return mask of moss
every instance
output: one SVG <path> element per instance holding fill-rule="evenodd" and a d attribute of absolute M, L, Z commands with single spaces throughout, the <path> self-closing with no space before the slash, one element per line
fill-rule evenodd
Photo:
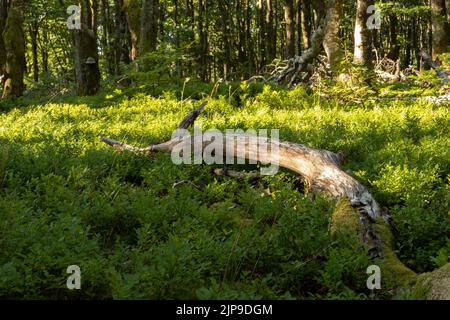
<path fill-rule="evenodd" d="M 376 222 L 375 227 L 377 233 L 379 234 L 382 241 L 383 269 L 383 273 L 385 281 L 390 288 L 396 289 L 411 286 L 415 284 L 417 280 L 417 274 L 404 265 L 398 258 L 392 246 L 393 242 L 393 236 L 389 226 L 381 219 Z"/>
<path fill-rule="evenodd" d="M 450 300 L 450 263 L 430 273 L 421 274 L 418 278 L 417 284 L 411 292 L 411 298 L 416 299 L 441 300 Z"/>
<path fill-rule="evenodd" d="M 332 221 L 330 227 L 331 234 L 334 234 L 342 232 L 346 232 L 359 233 L 360 227 L 359 214 L 355 208 L 353 207 L 348 199 L 341 199 L 337 204 L 332 216 Z"/>

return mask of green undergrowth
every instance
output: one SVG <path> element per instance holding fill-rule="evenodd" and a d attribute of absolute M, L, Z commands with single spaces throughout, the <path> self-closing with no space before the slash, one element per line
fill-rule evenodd
<path fill-rule="evenodd" d="M 130 90 L 107 91 L 95 97 L 79 99 L 69 96 L 46 103 L 35 100 L 9 101 L 0 106 L 0 176 L 0 298 L 89 299 L 373 299 L 389 297 L 388 285 L 373 293 L 366 288 L 366 268 L 372 264 L 368 252 L 355 235 L 344 231 L 331 234 L 329 225 L 337 202 L 319 193 L 304 195 L 295 175 L 285 170 L 273 177 L 237 179 L 213 176 L 207 165 L 174 165 L 169 154 L 154 154 L 151 158 L 117 152 L 101 142 L 100 137 L 105 136 L 142 146 L 169 139 L 180 120 L 204 99 L 210 102 L 198 120 L 205 129 L 263 128 L 280 130 L 280 139 L 345 153 L 345 169 L 367 186 L 379 202 L 390 211 L 394 222 L 393 246 L 402 262 L 416 272 L 431 271 L 444 263 L 449 254 L 450 224 L 450 164 L 449 111 L 446 105 L 438 106 L 429 101 L 377 100 L 374 95 L 363 102 L 348 100 L 344 103 L 304 89 L 286 90 L 245 84 L 223 85 L 216 91 L 210 87 L 198 88 L 188 80 L 184 90 L 166 90 L 155 97 Z M 80 265 L 82 274 L 82 289 L 71 291 L 66 288 L 68 265 Z M 257 169 L 253 166 L 234 167 L 243 170 Z M 195 96 L 194 91 L 205 93 Z"/>

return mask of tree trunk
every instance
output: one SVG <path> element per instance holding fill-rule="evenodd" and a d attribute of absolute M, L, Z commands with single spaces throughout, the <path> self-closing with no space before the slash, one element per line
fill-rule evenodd
<path fill-rule="evenodd" d="M 392 60 L 396 61 L 399 59 L 400 51 L 400 47 L 398 42 L 398 38 L 397 34 L 398 30 L 398 20 L 397 15 L 393 14 L 389 16 L 390 24 L 390 47 L 389 58 Z"/>
<path fill-rule="evenodd" d="M 2 80 L 1 83 L 3 88 L 6 72 L 6 60 L 7 56 L 5 44 L 3 36 L 3 32 L 5 31 L 8 11 L 8 0 L 0 0 L 0 76 Z"/>
<path fill-rule="evenodd" d="M 127 24 L 127 20 L 125 8 L 123 0 L 115 0 L 115 26 L 114 49 L 114 74 L 118 75 L 121 73 L 120 66 L 121 62 L 128 64 L 131 60 L 129 52 L 131 51 L 130 46 L 131 41 L 129 31 Z"/>
<path fill-rule="evenodd" d="M 354 36 L 354 63 L 368 67 L 371 67 L 372 61 L 372 48 L 371 31 L 367 27 L 367 22 L 369 18 L 369 14 L 367 12 L 368 7 L 374 3 L 372 0 L 357 0 L 357 7 L 355 27 Z"/>
<path fill-rule="evenodd" d="M 430 0 L 431 5 L 432 15 L 431 21 L 432 25 L 432 56 L 434 60 L 438 54 L 445 53 L 447 50 L 447 46 L 449 42 L 448 38 L 449 36 L 448 30 L 448 26 L 446 21 L 446 17 L 445 0 Z"/>
<path fill-rule="evenodd" d="M 157 47 L 158 23 L 158 16 L 159 0 L 143 0 L 141 16 L 140 43 L 139 41 L 139 55 L 155 51 Z"/>
<path fill-rule="evenodd" d="M 77 92 L 79 96 L 94 95 L 100 90 L 100 75 L 96 33 L 94 29 L 95 23 L 93 12 L 94 8 L 89 0 L 79 0 L 79 4 L 81 9 L 81 29 L 72 31 L 73 42 L 74 44 L 75 71 L 77 80 Z"/>
<path fill-rule="evenodd" d="M 6 52 L 6 64 L 3 97 L 18 97 L 22 96 L 25 86 L 23 80 L 26 69 L 25 59 L 25 38 L 23 30 L 24 14 L 25 5 L 23 0 L 11 0 L 6 22 L 5 30 L 3 36 Z"/>
<path fill-rule="evenodd" d="M 223 48 L 222 46 L 223 54 L 223 76 L 225 80 L 229 79 L 231 72 L 232 65 L 231 50 L 231 42 L 230 35 L 231 31 L 230 28 L 229 5 L 228 1 L 224 0 L 218 0 L 219 9 L 221 12 L 222 36 Z"/>
<path fill-rule="evenodd" d="M 47 48 L 48 38 L 48 27 L 46 23 L 44 22 L 41 27 L 42 31 L 42 39 L 40 35 L 39 36 L 39 41 L 41 54 L 42 64 L 42 71 L 46 74 L 49 70 L 49 56 Z"/>
<path fill-rule="evenodd" d="M 207 0 L 199 0 L 198 15 L 198 34 L 199 38 L 198 53 L 198 65 L 199 69 L 200 79 L 205 82 L 208 80 L 207 74 L 208 68 L 208 36 L 204 27 L 204 21 L 206 18 L 205 8 L 205 4 Z"/>
<path fill-rule="evenodd" d="M 127 25 L 128 26 L 131 39 L 131 46 L 129 54 L 131 61 L 135 61 L 138 55 L 138 49 L 140 34 L 140 30 L 141 6 L 138 0 L 124 0 L 124 8 L 126 13 Z"/>
<path fill-rule="evenodd" d="M 324 36 L 323 45 L 325 50 L 330 68 L 335 76 L 340 73 L 342 59 L 343 55 L 339 37 L 339 32 L 342 19 L 342 0 L 330 0 L 328 3 L 326 20 L 327 22 L 324 31 Z"/>
<path fill-rule="evenodd" d="M 39 30 L 39 21 L 35 20 L 30 23 L 29 31 L 30 33 L 31 44 L 32 50 L 33 78 L 35 83 L 39 83 L 39 71 L 38 50 L 38 42 L 37 42 Z"/>
<path fill-rule="evenodd" d="M 310 36 L 312 31 L 311 26 L 311 7 L 310 0 L 301 0 L 301 28 L 302 40 L 303 50 L 306 50 L 310 45 Z"/>
<path fill-rule="evenodd" d="M 265 26 L 266 30 L 265 32 L 267 61 L 270 63 L 276 58 L 276 51 L 277 35 L 276 30 L 274 26 L 274 8 L 272 0 L 266 0 L 266 13 Z"/>
<path fill-rule="evenodd" d="M 263 70 L 265 66 L 266 62 L 266 33 L 264 9 L 264 1 L 262 0 L 258 0 L 257 5 L 258 20 L 259 40 L 259 67 L 259 71 Z"/>
<path fill-rule="evenodd" d="M 286 42 L 285 55 L 287 59 L 293 58 L 295 55 L 295 35 L 294 12 L 294 1 L 292 0 L 285 0 L 284 5 L 285 19 L 286 27 Z"/>

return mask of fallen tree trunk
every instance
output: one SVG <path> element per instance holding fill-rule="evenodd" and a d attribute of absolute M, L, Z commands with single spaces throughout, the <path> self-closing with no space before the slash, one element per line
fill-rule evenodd
<path fill-rule="evenodd" d="M 344 226 L 350 227 L 360 235 L 361 241 L 367 245 L 373 257 L 383 259 L 384 273 L 391 283 L 395 283 L 398 289 L 404 288 L 411 289 L 416 298 L 431 298 L 450 299 L 450 286 L 445 289 L 442 288 L 442 280 L 445 284 L 450 282 L 450 269 L 448 265 L 431 273 L 423 275 L 419 277 L 398 259 L 393 248 L 393 238 L 389 226 L 390 217 L 386 211 L 382 209 L 365 186 L 341 169 L 342 154 L 329 151 L 310 148 L 304 145 L 290 142 L 280 142 L 275 140 L 239 134 L 235 134 L 232 139 L 224 139 L 223 148 L 223 154 L 230 150 L 246 159 L 266 163 L 275 163 L 300 175 L 305 182 L 309 189 L 322 191 L 335 198 L 342 199 L 348 199 L 335 212 L 333 216 L 332 227 L 337 228 Z M 186 146 L 200 145 L 202 153 L 213 142 L 203 139 L 203 133 L 174 138 L 166 142 L 141 148 L 130 145 L 108 138 L 101 138 L 104 142 L 118 150 L 125 150 L 150 156 L 155 151 L 171 152 L 175 149 L 184 151 Z M 192 125 L 206 104 L 204 103 L 199 107 L 187 115 L 180 124 L 178 128 L 185 129 Z M 215 170 L 215 174 L 228 175 L 239 178 L 244 176 L 233 171 L 230 175 L 225 171 Z M 265 153 L 258 152 L 263 143 Z M 245 142 L 237 145 L 236 141 Z"/>

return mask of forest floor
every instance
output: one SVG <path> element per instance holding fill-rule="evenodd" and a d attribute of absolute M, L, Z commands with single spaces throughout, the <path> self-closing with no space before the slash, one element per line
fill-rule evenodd
<path fill-rule="evenodd" d="M 450 253 L 450 127 L 449 103 L 440 104 L 420 96 L 440 95 L 436 90 L 415 86 L 387 85 L 371 93 L 366 88 L 313 92 L 301 88 L 286 90 L 241 84 L 236 90 L 226 89 L 211 97 L 198 94 L 190 99 L 181 99 L 180 92 L 169 91 L 158 96 L 139 93 L 130 95 L 118 90 L 83 99 L 73 97 L 59 98 L 50 102 L 32 97 L 0 107 L 0 298 L 233 299 L 367 299 L 392 298 L 392 288 L 384 282 L 381 290 L 372 292 L 366 288 L 366 268 L 372 264 L 367 250 L 353 234 L 330 235 L 329 222 L 337 202 L 320 193 L 304 194 L 294 174 L 284 170 L 272 177 L 240 179 L 214 176 L 208 165 L 174 165 L 169 154 L 155 154 L 150 158 L 113 150 L 99 139 L 104 136 L 142 146 L 168 140 L 181 119 L 204 100 L 210 101 L 200 119 L 204 129 L 280 129 L 280 139 L 334 151 L 343 150 L 346 159 L 345 168 L 370 189 L 374 196 L 392 215 L 398 256 L 408 266 L 417 272 L 430 271 L 446 263 Z M 71 291 L 66 288 L 68 265 L 80 265 L 82 273 L 82 289 Z M 236 166 L 237 170 L 253 170 L 255 166 Z M 395 298 L 409 298 L 404 292 Z"/>

